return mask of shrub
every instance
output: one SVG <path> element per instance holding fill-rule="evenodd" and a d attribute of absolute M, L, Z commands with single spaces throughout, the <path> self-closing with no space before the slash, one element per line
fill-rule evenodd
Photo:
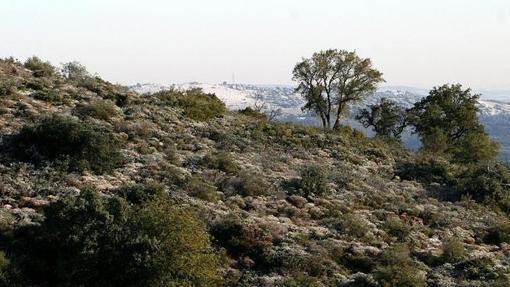
<path fill-rule="evenodd" d="M 463 243 L 457 239 L 453 238 L 449 238 L 451 239 L 446 239 L 442 244 L 442 252 L 443 250 L 442 258 L 445 262 L 454 263 L 456 263 L 462 261 L 466 256 L 466 252 Z"/>
<path fill-rule="evenodd" d="M 299 193 L 305 197 L 310 197 L 308 196 L 313 195 L 320 196 L 326 194 L 328 191 L 327 181 L 328 177 L 326 175 L 326 171 L 320 167 L 315 165 L 304 168 L 301 172 L 301 179 L 299 183 L 300 188 L 299 189 Z"/>
<path fill-rule="evenodd" d="M 120 142 L 110 131 L 89 122 L 83 122 L 71 117 L 55 115 L 43 119 L 34 125 L 25 126 L 14 138 L 15 156 L 22 161 L 27 161 L 39 165 L 46 161 L 55 162 L 64 166 L 64 168 L 70 171 L 77 171 L 90 170 L 98 174 L 107 173 L 118 167 L 122 164 L 123 160 L 120 150 Z"/>
<path fill-rule="evenodd" d="M 469 168 L 465 173 L 461 175 L 457 186 L 461 194 L 467 195 L 480 202 L 487 202 L 499 204 L 503 209 L 507 209 L 507 205 L 509 202 L 510 192 L 508 188 L 510 184 L 510 168 L 503 164 L 499 163 L 492 165 L 479 165 Z"/>
<path fill-rule="evenodd" d="M 381 259 L 381 265 L 375 272 L 375 277 L 381 287 L 421 287 L 427 286 L 425 279 L 420 273 L 420 271 L 416 266 L 416 265 L 411 258 L 409 248 L 404 244 L 399 244 L 386 250 Z"/>
<path fill-rule="evenodd" d="M 412 160 L 414 161 L 401 162 L 397 164 L 396 175 L 405 180 L 413 180 L 425 183 L 434 183 L 432 182 L 447 184 L 455 184 L 454 176 L 452 173 L 450 164 L 445 160 L 435 156 L 424 155 Z"/>
<path fill-rule="evenodd" d="M 267 229 L 262 228 L 258 225 L 254 223 L 246 223 L 241 221 L 241 219 L 233 215 L 228 215 L 212 224 L 210 232 L 214 239 L 214 243 L 226 249 L 227 253 L 234 258 L 241 258 L 247 256 L 255 260 L 255 264 L 264 261 L 264 250 L 273 244 L 273 237 Z"/>
<path fill-rule="evenodd" d="M 202 161 L 204 165 L 212 169 L 217 169 L 229 174 L 235 174 L 239 170 L 239 166 L 234 160 L 229 153 L 221 152 L 210 154 L 204 157 Z"/>
<path fill-rule="evenodd" d="M 205 121 L 222 116 L 226 112 L 226 108 L 224 103 L 220 100 L 213 94 L 208 94 L 204 93 L 199 89 L 193 89 L 186 92 L 186 95 L 179 99 L 179 104 L 184 110 L 186 116 L 192 119 L 200 121 Z"/>
<path fill-rule="evenodd" d="M 219 200 L 219 196 L 217 191 L 215 187 L 198 177 L 194 176 L 187 182 L 186 188 L 191 195 L 200 199 L 211 202 L 215 202 Z"/>
<path fill-rule="evenodd" d="M 227 111 L 224 103 L 213 94 L 204 93 L 201 88 L 195 88 L 184 91 L 173 89 L 165 90 L 157 92 L 151 95 L 151 98 L 155 100 L 158 104 L 179 107 L 183 108 L 185 116 L 198 121 L 206 121 L 216 117 L 220 117 Z"/>
<path fill-rule="evenodd" d="M 399 241 L 405 241 L 407 238 L 410 232 L 409 228 L 401 219 L 396 216 L 391 216 L 386 219 L 386 220 L 383 227 L 386 232 L 390 235 L 398 238 Z"/>
<path fill-rule="evenodd" d="M 18 89 L 18 83 L 15 81 L 11 79 L 2 77 L 0 75 L 0 96 L 7 96 L 12 95 L 16 93 Z"/>
<path fill-rule="evenodd" d="M 98 100 L 86 105 L 76 107 L 75 113 L 79 116 L 83 118 L 90 117 L 106 121 L 109 121 L 110 119 L 118 114 L 116 107 L 114 103 L 108 100 Z"/>
<path fill-rule="evenodd" d="M 360 218 L 354 214 L 345 214 L 341 219 L 339 228 L 342 233 L 346 234 L 351 237 L 358 238 L 364 238 L 367 234 L 369 232 L 369 228 L 365 221 Z"/>
<path fill-rule="evenodd" d="M 510 220 L 504 217 L 495 220 L 495 221 L 489 229 L 487 234 L 485 237 L 484 241 L 490 244 L 510 243 Z"/>
<path fill-rule="evenodd" d="M 237 191 L 239 195 L 246 196 L 260 196 L 268 194 L 269 187 L 267 183 L 258 175 L 253 174 L 248 172 L 242 172 L 239 176 L 239 183 L 237 187 Z"/>
<path fill-rule="evenodd" d="M 53 76 L 56 72 L 56 69 L 49 62 L 45 62 L 43 61 L 39 58 L 35 56 L 34 56 L 27 59 L 24 64 L 24 67 L 32 71 L 34 77 L 49 77 Z"/>
<path fill-rule="evenodd" d="M 203 225 L 196 218 L 191 210 L 184 210 L 169 204 L 167 198 L 159 197 L 140 206 L 130 205 L 123 199 L 117 196 L 105 197 L 92 190 L 86 190 L 77 196 L 69 196 L 45 208 L 46 217 L 40 226 L 31 226 L 17 232 L 12 261 L 23 271 L 29 286 L 214 286 L 219 284 L 219 260 L 210 247 L 208 236 Z"/>
<path fill-rule="evenodd" d="M 270 186 L 262 179 L 260 175 L 254 174 L 248 171 L 242 171 L 238 176 L 226 179 L 222 182 L 221 187 L 222 191 L 226 194 L 230 196 L 235 195 L 240 195 L 244 197 L 253 196 L 260 196 L 267 195 L 270 188 Z"/>
<path fill-rule="evenodd" d="M 114 195 L 115 194 L 123 198 L 128 202 L 133 204 L 140 205 L 146 203 L 159 197 L 164 194 L 164 186 L 159 184 L 135 184 L 133 185 L 129 185 L 123 186 L 114 191 Z"/>
<path fill-rule="evenodd" d="M 284 286 L 287 287 L 319 287 L 323 286 L 317 278 L 310 276 L 306 273 L 302 272 L 297 272 L 299 273 L 292 274 L 292 275 L 285 279 Z"/>
<path fill-rule="evenodd" d="M 35 92 L 32 94 L 33 98 L 39 100 L 49 102 L 55 104 L 66 104 L 69 102 L 69 98 L 63 93 L 58 92 L 60 91 L 55 90 L 51 89 L 53 90 L 42 90 Z"/>

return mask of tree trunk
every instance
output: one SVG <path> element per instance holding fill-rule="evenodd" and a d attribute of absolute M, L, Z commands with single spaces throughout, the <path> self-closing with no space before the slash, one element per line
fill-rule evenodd
<path fill-rule="evenodd" d="M 327 128 L 326 119 L 322 113 L 320 115 L 322 123 L 323 130 L 324 129 L 326 129 Z"/>
<path fill-rule="evenodd" d="M 339 103 L 338 108 L 336 115 L 335 123 L 334 124 L 333 129 L 338 129 L 340 126 L 340 118 L 341 112 L 343 108 L 343 104 L 341 103 Z"/>

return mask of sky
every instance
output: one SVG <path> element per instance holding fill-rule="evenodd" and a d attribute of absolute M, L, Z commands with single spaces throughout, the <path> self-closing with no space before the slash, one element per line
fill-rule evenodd
<path fill-rule="evenodd" d="M 210 83 L 229 81 L 257 84 L 292 84 L 291 73 L 294 66 L 301 58 L 311 56 L 314 52 L 331 48 L 354 50 L 362 57 L 370 57 L 377 68 L 384 73 L 387 85 L 399 85 L 428 88 L 446 83 L 459 83 L 477 89 L 510 89 L 510 1 L 506 0 L 237 0 L 143 0 L 0 0 L 0 57 L 12 56 L 21 60 L 36 55 L 55 64 L 76 60 L 109 81 L 125 84 L 144 83 L 148 82 L 165 84 L 195 81 Z"/>

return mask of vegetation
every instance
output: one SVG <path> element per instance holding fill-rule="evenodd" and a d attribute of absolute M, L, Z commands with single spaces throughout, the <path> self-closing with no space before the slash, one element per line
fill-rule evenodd
<path fill-rule="evenodd" d="M 293 71 L 293 79 L 300 84 L 296 90 L 307 101 L 303 109 L 316 113 L 321 119 L 324 128 L 339 128 L 341 117 L 347 110 L 350 103 L 361 100 L 375 91 L 378 83 L 383 82 L 382 73 L 372 67 L 371 59 L 362 59 L 354 52 L 350 52 L 342 50 L 327 50 L 316 53 L 310 58 L 304 59 L 296 65 Z"/>
<path fill-rule="evenodd" d="M 407 114 L 406 110 L 395 103 L 383 97 L 378 104 L 371 105 L 366 109 L 362 109 L 356 117 L 357 120 L 366 128 L 372 127 L 377 136 L 388 138 L 393 138 L 399 140 L 407 125 Z"/>
<path fill-rule="evenodd" d="M 400 241 L 406 241 L 409 235 L 410 231 L 409 227 L 400 219 L 397 217 L 394 216 L 387 218 L 384 224 L 384 228 L 388 234 L 392 236 L 397 238 Z"/>
<path fill-rule="evenodd" d="M 69 171 L 79 171 L 90 170 L 98 174 L 107 173 L 112 171 L 123 163 L 123 158 L 120 151 L 120 141 L 113 136 L 107 129 L 96 125 L 90 122 L 83 122 L 71 117 L 56 115 L 49 116 L 51 117 L 44 118 L 34 125 L 27 125 L 15 136 L 13 144 L 15 150 L 14 154 L 18 159 L 40 165 L 47 161 L 60 164 L 59 165 Z"/>
<path fill-rule="evenodd" d="M 404 244 L 399 244 L 385 251 L 381 260 L 381 265 L 376 272 L 376 278 L 380 287 L 414 287 L 427 286 L 425 279 L 410 256 L 409 248 Z"/>
<path fill-rule="evenodd" d="M 500 163 L 494 164 L 486 164 L 471 166 L 465 173 L 460 176 L 458 188 L 462 194 L 467 195 L 480 202 L 493 203 L 497 204 L 505 211 L 510 211 L 510 189 L 508 188 L 510 185 L 510 169 L 506 166 Z"/>
<path fill-rule="evenodd" d="M 444 86 L 434 88 L 427 97 L 415 104 L 411 111 L 410 121 L 413 126 L 415 131 L 421 138 L 424 150 L 440 154 L 443 153 L 450 155 L 457 161 L 464 163 L 476 162 L 494 159 L 497 154 L 499 148 L 498 144 L 489 139 L 478 119 L 476 105 L 479 95 L 473 95 L 470 89 L 464 90 L 461 85 L 442 85 Z"/>
<path fill-rule="evenodd" d="M 55 67 L 52 66 L 51 63 L 42 61 L 41 59 L 35 56 L 28 58 L 24 64 L 24 67 L 32 71 L 33 75 L 37 78 L 44 77 L 50 77 L 55 75 L 56 71 Z"/>
<path fill-rule="evenodd" d="M 76 196 L 69 196 L 45 208 L 45 219 L 40 226 L 31 226 L 17 231 L 13 252 L 13 264 L 22 271 L 27 284 L 39 286 L 178 286 L 210 286 L 218 283 L 220 278 L 217 270 L 219 262 L 209 245 L 209 239 L 202 225 L 194 216 L 191 211 L 178 208 L 168 203 L 168 199 L 161 196 L 137 205 L 131 205 L 121 197 L 105 197 L 92 190 L 87 190 Z"/>
<path fill-rule="evenodd" d="M 100 120 L 109 121 L 113 117 L 118 114 L 118 112 L 114 103 L 108 100 L 99 100 L 86 105 L 76 107 L 76 114 L 82 118 L 90 117 L 95 118 Z"/>
<path fill-rule="evenodd" d="M 328 183 L 327 179 L 326 171 L 318 166 L 314 165 L 305 168 L 301 170 L 301 179 L 299 183 L 299 188 L 298 192 L 305 197 L 308 197 L 312 195 L 321 196 L 325 195 L 328 191 Z"/>
<path fill-rule="evenodd" d="M 453 238 L 451 238 L 444 241 L 442 246 L 443 252 L 442 256 L 444 261 L 452 263 L 456 263 L 462 261 L 466 256 L 466 252 L 463 243 L 458 240 L 459 239 Z"/>
<path fill-rule="evenodd" d="M 214 118 L 221 117 L 226 111 L 225 104 L 213 94 L 206 94 L 200 89 L 192 89 L 185 91 L 172 90 L 161 91 L 153 95 L 157 99 L 163 104 L 183 108 L 185 116 L 198 121 L 207 121 Z"/>
<path fill-rule="evenodd" d="M 406 150 L 398 141 L 401 118 L 395 119 L 394 114 L 408 114 L 412 128 L 421 109 L 411 109 L 409 114 L 385 100 L 365 110 L 375 119 L 379 136 L 370 138 L 352 127 L 340 126 L 333 130 L 291 123 L 274 122 L 257 114 L 258 109 L 230 112 L 213 96 L 198 90 L 184 91 L 172 90 L 140 95 L 91 75 L 83 66 L 73 63 L 53 72 L 42 59 L 29 59 L 26 64 L 12 59 L 0 60 L 0 87 L 6 87 L 0 99 L 2 134 L 0 140 L 0 286 L 268 286 L 472 286 L 509 286 L 508 245 L 510 241 L 509 167 L 488 156 L 477 118 L 470 117 L 471 110 L 454 89 L 450 85 L 433 93 L 451 93 L 456 100 L 434 100 L 423 106 L 424 118 L 438 124 L 440 133 L 463 126 L 474 128 L 445 149 Z M 447 109 L 455 124 L 443 126 L 442 113 L 434 114 L 431 106 Z M 333 103 L 330 124 L 334 126 L 337 101 Z M 326 87 L 319 84 L 323 98 L 327 99 Z M 339 96 L 335 89 L 330 95 L 337 100 Z"/>
<path fill-rule="evenodd" d="M 240 169 L 238 165 L 229 153 L 221 152 L 217 153 L 211 154 L 210 155 L 206 155 L 203 159 L 204 164 L 208 167 L 214 169 L 220 170 L 229 174 L 236 174 L 239 170 Z"/>

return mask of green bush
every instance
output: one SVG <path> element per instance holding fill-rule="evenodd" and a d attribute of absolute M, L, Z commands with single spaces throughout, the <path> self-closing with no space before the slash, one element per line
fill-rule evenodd
<path fill-rule="evenodd" d="M 375 277 L 380 287 L 423 287 L 427 286 L 424 276 L 421 276 L 420 271 L 411 258 L 409 248 L 404 244 L 399 244 L 385 251 L 381 259 L 381 264 L 375 272 Z"/>
<path fill-rule="evenodd" d="M 237 187 L 237 191 L 239 195 L 246 196 L 258 196 L 267 195 L 269 190 L 268 184 L 262 179 L 260 175 L 253 174 L 249 172 L 245 171 L 240 174 L 238 178 L 239 180 Z"/>
<path fill-rule="evenodd" d="M 220 100 L 213 94 L 208 94 L 204 93 L 199 89 L 193 89 L 188 91 L 187 91 L 185 96 L 179 99 L 179 104 L 184 110 L 186 116 L 192 119 L 200 121 L 205 121 L 209 120 L 213 118 L 220 117 L 226 112 L 226 108 L 224 103 Z"/>
<path fill-rule="evenodd" d="M 186 185 L 186 188 L 191 195 L 195 197 L 206 201 L 213 202 L 218 202 L 219 198 L 218 192 L 214 186 L 206 182 L 199 177 L 195 176 L 190 179 Z"/>
<path fill-rule="evenodd" d="M 316 165 L 312 165 L 305 168 L 301 171 L 301 179 L 299 183 L 299 192 L 302 196 L 307 197 L 312 195 L 321 196 L 325 194 L 329 191 L 328 186 L 328 176 L 326 175 L 326 171 L 322 168 Z"/>
<path fill-rule="evenodd" d="M 14 80 L 0 75 L 0 96 L 9 96 L 14 94 L 17 92 L 19 84 Z"/>
<path fill-rule="evenodd" d="M 109 121 L 110 119 L 118 114 L 118 112 L 114 103 L 108 100 L 97 100 L 89 104 L 76 107 L 75 113 L 82 118 L 90 117 L 106 121 Z"/>
<path fill-rule="evenodd" d="M 39 58 L 35 56 L 34 56 L 27 59 L 24 64 L 24 67 L 32 71 L 33 75 L 38 78 L 41 77 L 50 77 L 54 75 L 55 75 L 56 71 L 55 67 L 52 66 L 49 62 L 45 62 L 43 61 Z"/>
<path fill-rule="evenodd" d="M 255 261 L 255 264 L 266 262 L 264 251 L 269 247 L 273 245 L 274 238 L 266 228 L 262 228 L 257 224 L 244 222 L 236 216 L 232 215 L 228 215 L 212 224 L 210 232 L 214 239 L 215 244 L 225 249 L 230 256 L 234 258 L 241 258 L 247 256 Z M 268 266 L 260 266 L 263 267 L 270 267 Z"/>
<path fill-rule="evenodd" d="M 210 154 L 205 156 L 202 161 L 204 165 L 208 167 L 208 168 L 220 170 L 228 174 L 235 174 L 239 170 L 239 166 L 232 157 L 229 153 L 221 152 Z"/>
<path fill-rule="evenodd" d="M 342 217 L 338 228 L 340 232 L 354 238 L 360 239 L 366 237 L 370 229 L 366 222 L 354 214 L 346 214 Z"/>
<path fill-rule="evenodd" d="M 455 238 L 450 238 L 443 241 L 442 246 L 442 257 L 443 261 L 451 263 L 456 263 L 462 261 L 466 256 L 466 252 L 464 246 L 462 242 Z"/>
<path fill-rule="evenodd" d="M 92 190 L 84 190 L 77 196 L 69 196 L 45 208 L 46 217 L 40 226 L 28 226 L 16 233 L 12 260 L 23 272 L 25 286 L 212 286 L 219 285 L 219 259 L 212 251 L 207 233 L 202 223 L 197 219 L 192 211 L 179 208 L 168 203 L 168 197 L 158 197 L 142 205 L 131 205 L 122 198 L 115 196 L 105 197 Z"/>
<path fill-rule="evenodd" d="M 306 273 L 302 272 L 298 272 L 298 273 L 293 274 L 287 278 L 286 279 L 284 283 L 284 287 L 319 287 L 323 286 L 317 278 L 310 276 Z"/>
<path fill-rule="evenodd" d="M 449 162 L 437 156 L 422 155 L 410 161 L 401 162 L 397 163 L 396 173 L 395 174 L 404 180 L 411 180 L 418 181 L 429 184 L 433 182 L 447 184 L 455 184 L 455 178 L 452 172 L 452 167 Z"/>
<path fill-rule="evenodd" d="M 508 218 L 502 217 L 495 220 L 490 227 L 486 236 L 485 237 L 484 241 L 490 244 L 510 243 L 510 221 Z"/>
<path fill-rule="evenodd" d="M 391 216 L 386 219 L 386 220 L 383 227 L 386 232 L 390 235 L 395 237 L 400 241 L 405 241 L 407 238 L 410 232 L 408 225 L 405 224 L 401 219 L 396 216 Z"/>
<path fill-rule="evenodd" d="M 127 202 L 138 205 L 141 205 L 157 198 L 164 194 L 164 186 L 159 184 L 135 184 L 133 185 L 129 185 L 123 186 L 114 191 L 114 195 L 115 194 L 125 199 Z"/>
<path fill-rule="evenodd" d="M 66 94 L 60 92 L 57 90 L 52 89 L 48 90 L 40 90 L 33 93 L 32 96 L 35 99 L 52 103 L 53 104 L 66 104 L 70 102 L 70 98 L 66 96 Z"/>
<path fill-rule="evenodd" d="M 151 98 L 159 104 L 173 106 L 183 108 L 185 116 L 198 121 L 206 121 L 217 117 L 221 117 L 226 111 L 225 104 L 213 94 L 204 93 L 201 88 L 196 88 L 184 91 L 173 89 L 160 91 L 151 95 Z"/>
<path fill-rule="evenodd" d="M 461 194 L 468 195 L 472 198 L 480 202 L 494 203 L 501 206 L 505 211 L 510 211 L 510 191 L 508 187 L 510 184 L 510 168 L 504 164 L 498 163 L 493 165 L 479 165 L 469 168 L 465 173 L 461 175 L 457 186 Z"/>
<path fill-rule="evenodd" d="M 46 161 L 57 163 L 61 165 L 69 171 L 77 171 L 90 170 L 98 174 L 107 173 L 122 165 L 123 159 L 120 150 L 120 141 L 109 131 L 101 127 L 86 121 L 80 121 L 74 118 L 65 116 L 54 115 L 43 119 L 34 125 L 30 125 L 23 127 L 19 133 L 14 138 L 13 146 L 15 150 L 14 154 L 18 159 L 39 165 Z"/>

